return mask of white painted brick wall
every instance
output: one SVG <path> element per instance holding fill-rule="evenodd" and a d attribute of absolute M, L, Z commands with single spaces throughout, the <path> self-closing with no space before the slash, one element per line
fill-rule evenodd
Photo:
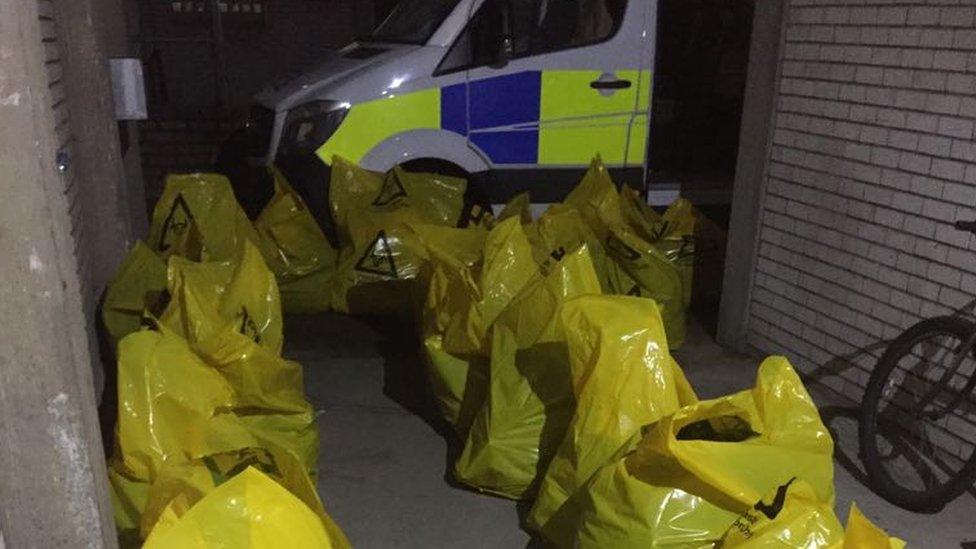
<path fill-rule="evenodd" d="M 766 352 L 787 354 L 797 367 L 844 395 L 860 400 L 869 372 L 884 347 L 883 343 L 923 317 L 950 313 L 976 297 L 976 239 L 951 227 L 957 219 L 976 219 L 976 29 L 976 6 L 954 0 L 790 0 L 760 238 L 759 256 L 750 316 L 750 343 Z M 823 367 L 838 370 L 832 375 L 822 375 Z"/>

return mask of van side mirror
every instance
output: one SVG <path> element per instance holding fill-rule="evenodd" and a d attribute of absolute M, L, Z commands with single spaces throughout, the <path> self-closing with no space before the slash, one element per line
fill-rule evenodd
<path fill-rule="evenodd" d="M 501 69 L 508 65 L 509 62 L 514 55 L 514 40 L 511 35 L 504 35 L 499 42 L 499 50 L 497 53 L 495 62 L 490 66 L 495 69 Z"/>

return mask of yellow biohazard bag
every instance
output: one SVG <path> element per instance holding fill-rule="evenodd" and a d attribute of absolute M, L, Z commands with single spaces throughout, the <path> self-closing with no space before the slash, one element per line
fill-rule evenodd
<path fill-rule="evenodd" d="M 258 249 L 249 242 L 245 241 L 236 261 L 197 263 L 179 256 L 170 256 L 168 268 L 168 289 L 171 299 L 159 320 L 176 334 L 193 343 L 205 341 L 224 330 L 230 323 L 238 331 L 279 355 L 283 344 L 283 323 L 279 293 L 274 275 L 266 266 Z"/>
<path fill-rule="evenodd" d="M 319 516 L 303 502 L 273 480 L 253 467 L 248 467 L 244 471 L 215 489 L 181 516 L 168 508 L 148 538 L 144 547 L 148 549 L 157 548 L 242 549 L 283 547 L 317 549 L 345 548 L 351 545 L 336 524 L 326 516 Z"/>
<path fill-rule="evenodd" d="M 625 227 L 619 226 L 610 231 L 605 241 L 608 256 L 616 263 L 617 269 L 609 268 L 608 272 L 613 293 L 654 299 L 658 303 L 668 337 L 668 343 L 671 349 L 677 349 L 683 344 L 686 333 L 686 305 L 683 300 L 683 285 L 679 271 L 671 261 L 653 245 L 642 239 Z"/>
<path fill-rule="evenodd" d="M 784 357 L 772 357 L 761 364 L 755 389 L 691 405 L 652 425 L 632 453 L 623 459 L 607 465 L 594 475 L 579 495 L 580 516 L 574 542 L 577 547 L 637 548 L 662 546 L 709 547 L 718 542 L 738 517 L 768 493 L 795 477 L 806 480 L 819 501 L 833 506 L 833 442 L 802 382 Z"/>
<path fill-rule="evenodd" d="M 166 179 L 164 192 L 157 203 L 153 213 L 149 237 L 149 243 L 153 250 L 165 258 L 175 254 L 195 260 L 208 261 L 224 261 L 234 259 L 241 249 L 243 241 L 258 242 L 258 237 L 249 219 L 236 200 L 229 180 L 222 175 L 197 173 L 186 175 L 169 175 Z"/>
<path fill-rule="evenodd" d="M 300 365 L 283 359 L 231 328 L 193 348 L 181 337 L 161 326 L 159 331 L 142 331 L 131 334 L 119 343 L 117 454 L 118 467 L 128 478 L 151 483 L 162 467 L 247 448 L 274 445 L 295 455 L 307 471 L 314 474 L 318 447 L 318 435 L 312 408 L 303 399 Z"/>
<path fill-rule="evenodd" d="M 620 191 L 620 200 L 622 217 L 629 228 L 642 239 L 652 243 L 661 238 L 662 222 L 662 217 L 650 207 L 637 190 L 624 184 Z"/>
<path fill-rule="evenodd" d="M 260 448 L 245 448 L 190 461 L 164 464 L 151 482 L 129 478 L 121 465 L 114 461 L 110 462 L 109 477 L 117 527 L 123 547 L 138 547 L 153 529 L 166 509 L 181 516 L 205 496 L 247 467 L 257 467 L 301 500 L 320 516 L 326 516 L 312 477 L 292 453 L 277 447 L 272 443 Z"/>
<path fill-rule="evenodd" d="M 292 188 L 279 170 L 271 167 L 276 193 L 254 223 L 263 257 L 278 280 L 283 309 L 287 312 L 302 313 L 319 312 L 327 310 L 330 304 L 329 285 L 335 270 L 337 255 L 302 199 Z"/>
<path fill-rule="evenodd" d="M 726 234 L 720 227 L 702 215 L 687 199 L 681 198 L 674 202 L 663 215 L 658 226 L 658 238 L 651 241 L 677 269 L 681 277 L 683 290 L 682 296 L 685 308 L 691 303 L 693 295 L 702 300 L 717 302 L 720 297 L 725 255 Z"/>
<path fill-rule="evenodd" d="M 167 267 L 165 261 L 140 240 L 134 246 L 107 286 L 102 308 L 102 319 L 112 343 L 113 347 L 124 337 L 140 329 L 145 310 L 163 306 L 167 283 Z"/>
<path fill-rule="evenodd" d="M 600 293 L 600 285 L 585 246 L 567 254 L 543 276 L 529 284 L 498 318 L 492 328 L 488 394 L 471 427 L 462 453 L 455 466 L 455 475 L 460 481 L 486 492 L 516 499 L 531 497 L 543 472 L 563 437 L 575 406 L 565 340 L 558 314 L 564 302 L 577 296 Z"/>
<path fill-rule="evenodd" d="M 333 161 L 330 189 L 330 207 L 343 245 L 354 240 L 353 228 L 349 225 L 354 218 L 391 212 L 395 210 L 408 209 L 415 215 L 414 222 L 453 227 L 460 225 L 467 182 L 462 179 L 432 174 L 410 173 L 398 167 L 385 175 L 366 170 L 336 155 Z"/>
<path fill-rule="evenodd" d="M 725 548 L 760 549 L 764 548 L 825 549 L 843 549 L 844 530 L 834 512 L 831 504 L 820 500 L 814 489 L 802 479 L 793 478 L 783 485 L 772 490 L 734 521 L 719 546 Z"/>
<path fill-rule="evenodd" d="M 530 194 L 527 192 L 516 195 L 506 204 L 497 218 L 495 222 L 499 223 L 513 217 L 517 217 L 524 226 L 532 222 L 531 203 Z"/>
<path fill-rule="evenodd" d="M 846 532 L 837 518 L 831 505 L 820 500 L 815 491 L 807 482 L 795 478 L 769 493 L 735 521 L 718 546 L 724 549 L 735 548 L 748 549 L 902 549 L 905 545 L 902 540 L 891 538 L 867 519 L 852 502 Z"/>
<path fill-rule="evenodd" d="M 622 296 L 584 296 L 568 302 L 561 312 L 563 328 L 566 334 L 573 384 L 578 404 L 566 434 L 547 470 L 529 518 L 529 525 L 558 547 L 571 546 L 579 514 L 571 497 L 604 465 L 618 460 L 631 450 L 640 438 L 641 428 L 675 412 L 682 406 L 691 404 L 697 400 L 682 371 L 670 356 L 663 325 L 656 305 L 652 300 Z"/>
<path fill-rule="evenodd" d="M 860 510 L 856 504 L 852 503 L 848 518 L 843 547 L 845 549 L 902 549 L 907 545 L 904 541 L 894 537 L 890 537 L 881 529 L 872 523 Z"/>
<path fill-rule="evenodd" d="M 602 240 L 606 238 L 610 229 L 616 227 L 621 227 L 625 225 L 623 216 L 621 212 L 621 202 L 620 195 L 601 159 L 598 155 L 592 161 L 580 184 L 566 197 L 564 204 L 579 210 L 598 238 Z"/>
<path fill-rule="evenodd" d="M 587 223 L 579 210 L 564 204 L 556 204 L 551 207 L 536 221 L 526 226 L 527 235 L 532 243 L 536 262 L 543 266 L 559 260 L 568 252 L 584 245 L 588 248 L 595 269 L 602 288 L 605 293 L 613 293 L 608 265 L 610 261 L 600 240 Z"/>
<path fill-rule="evenodd" d="M 536 275 L 539 267 L 533 262 L 531 245 L 517 219 L 509 219 L 496 225 L 490 233 L 479 232 L 484 256 L 473 262 L 473 257 L 462 258 L 456 253 L 444 253 L 441 247 L 433 245 L 426 238 L 433 268 L 423 315 L 423 337 L 428 375 L 434 395 L 445 418 L 463 435 L 482 401 L 487 379 L 488 335 L 490 326 L 509 303 Z"/>

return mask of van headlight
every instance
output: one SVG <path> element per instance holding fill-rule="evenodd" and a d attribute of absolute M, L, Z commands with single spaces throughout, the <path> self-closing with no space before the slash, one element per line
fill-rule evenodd
<path fill-rule="evenodd" d="M 280 154 L 292 155 L 312 153 L 328 141 L 338 129 L 349 110 L 349 104 L 332 101 L 314 101 L 297 106 L 290 110 L 286 117 L 279 149 Z"/>

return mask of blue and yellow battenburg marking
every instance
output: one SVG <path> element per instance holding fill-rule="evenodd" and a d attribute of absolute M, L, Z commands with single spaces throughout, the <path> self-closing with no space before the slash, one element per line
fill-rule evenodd
<path fill-rule="evenodd" d="M 340 128 L 316 153 L 328 164 L 336 154 L 358 162 L 374 147 L 383 141 L 405 131 L 425 129 L 441 129 L 465 136 L 496 165 L 585 165 L 598 151 L 608 165 L 643 164 L 647 145 L 647 114 L 650 102 L 651 80 L 649 71 L 617 71 L 617 78 L 633 82 L 632 86 L 604 96 L 589 85 L 600 77 L 600 71 L 527 71 L 443 87 L 396 95 L 354 105 Z"/>

